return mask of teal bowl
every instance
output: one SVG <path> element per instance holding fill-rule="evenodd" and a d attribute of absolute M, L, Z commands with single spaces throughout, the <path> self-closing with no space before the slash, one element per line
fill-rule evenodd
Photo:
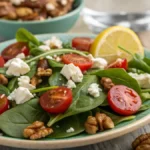
<path fill-rule="evenodd" d="M 18 21 L 0 20 L 0 37 L 2 37 L 5 39 L 10 39 L 15 37 L 15 35 L 16 31 L 20 28 L 25 28 L 31 32 L 35 34 L 48 33 L 61 33 L 66 32 L 73 27 L 73 26 L 76 22 L 79 17 L 79 16 L 84 4 L 84 0 L 75 0 L 74 5 L 74 9 L 70 12 L 67 14 L 63 16 L 57 17 L 52 19 L 48 19 L 43 21 L 22 21 L 24 22 Z"/>

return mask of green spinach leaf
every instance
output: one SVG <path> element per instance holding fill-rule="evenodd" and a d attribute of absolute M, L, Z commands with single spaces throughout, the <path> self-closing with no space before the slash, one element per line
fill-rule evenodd
<path fill-rule="evenodd" d="M 134 79 L 129 75 L 128 74 L 125 70 L 116 68 L 112 68 L 112 69 L 103 70 L 99 70 L 92 72 L 89 73 L 92 74 L 96 75 L 100 77 L 106 77 L 111 78 L 114 83 L 117 84 L 121 85 L 125 85 L 133 89 L 138 93 L 141 94 L 141 90 L 139 86 L 139 85 L 135 79 Z"/>
<path fill-rule="evenodd" d="M 19 28 L 16 34 L 16 37 L 17 41 L 24 42 L 30 43 L 28 42 L 32 43 L 31 42 L 35 45 L 39 46 L 40 44 L 40 43 L 36 37 L 31 33 L 25 29 L 24 28 L 20 28 L 20 30 Z"/>
<path fill-rule="evenodd" d="M 18 87 L 18 78 L 16 77 L 14 78 L 13 78 L 9 81 L 8 86 L 8 88 L 10 91 L 11 92 L 16 88 Z"/>
<path fill-rule="evenodd" d="M 48 126 L 52 126 L 52 125 L 60 120 L 64 119 L 64 118 L 78 114 L 84 112 L 91 110 L 99 106 L 103 103 L 106 98 L 106 96 L 104 92 L 100 92 L 100 96 L 95 98 L 89 95 L 88 92 L 88 87 L 93 83 L 99 83 L 99 82 L 98 78 L 94 75 L 85 75 L 81 84 L 80 82 L 75 89 L 73 91 L 73 101 L 71 105 L 67 111 L 63 114 L 55 115 L 50 115 L 50 121 L 48 122 Z"/>
<path fill-rule="evenodd" d="M 82 113 L 78 115 L 74 115 L 70 117 L 68 117 L 60 121 L 54 125 L 53 124 L 52 129 L 55 131 L 49 136 L 47 137 L 50 138 L 64 138 L 76 135 L 83 132 L 85 129 L 84 124 L 88 117 L 88 116 L 92 115 L 92 112 L 88 111 L 89 112 Z M 71 128 L 71 126 L 74 130 L 74 132 L 66 132 L 67 130 Z"/>
<path fill-rule="evenodd" d="M 60 86 L 65 85 L 67 81 L 65 77 L 60 74 L 60 72 L 55 72 L 50 76 L 49 81 L 49 85 L 52 86 Z"/>
<path fill-rule="evenodd" d="M 47 114 L 40 106 L 38 101 L 40 101 L 37 99 L 33 99 L 21 105 L 16 106 L 16 107 L 11 109 L 7 111 L 1 115 L 0 116 L 0 129 L 6 134 L 12 137 L 22 138 L 23 136 L 23 131 L 27 126 L 32 124 L 35 121 L 39 120 L 40 121 L 44 121 L 44 123 L 47 119 Z"/>
<path fill-rule="evenodd" d="M 30 50 L 30 54 L 34 56 L 37 56 L 43 53 L 44 53 L 44 51 L 37 47 L 35 47 Z"/>
<path fill-rule="evenodd" d="M 0 94 L 5 94 L 7 97 L 10 93 L 9 89 L 4 86 L 0 84 Z"/>
<path fill-rule="evenodd" d="M 52 60 L 48 59 L 48 61 L 49 65 L 53 68 L 63 68 L 64 64 L 59 62 L 57 62 L 54 60 Z"/>
<path fill-rule="evenodd" d="M 33 61 L 29 63 L 30 69 L 30 71 L 25 75 L 28 76 L 31 78 L 36 74 L 37 68 L 37 61 Z"/>

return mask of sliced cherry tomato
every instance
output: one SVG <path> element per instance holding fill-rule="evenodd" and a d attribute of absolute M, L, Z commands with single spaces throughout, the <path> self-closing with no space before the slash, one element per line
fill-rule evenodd
<path fill-rule="evenodd" d="M 108 68 L 122 68 L 126 70 L 127 70 L 128 66 L 128 64 L 127 59 L 122 59 L 118 58 L 117 60 L 109 65 Z"/>
<path fill-rule="evenodd" d="M 76 54 L 66 54 L 62 56 L 62 60 L 65 64 L 69 64 L 72 63 L 76 66 L 77 66 L 82 70 L 80 71 L 85 71 L 91 68 L 93 64 L 92 60 L 89 59 L 89 58 Z"/>
<path fill-rule="evenodd" d="M 4 67 L 5 62 L 2 56 L 0 56 L 0 68 Z"/>
<path fill-rule="evenodd" d="M 23 42 L 19 42 L 12 44 L 7 47 L 3 50 L 1 54 L 2 56 L 6 61 L 13 58 L 17 56 L 18 54 L 23 53 L 26 55 L 24 56 L 28 56 L 29 54 L 29 49 L 27 44 Z"/>
<path fill-rule="evenodd" d="M 0 114 L 1 114 L 7 110 L 8 110 L 9 106 L 9 102 L 7 98 L 4 94 L 0 94 Z"/>
<path fill-rule="evenodd" d="M 108 101 L 111 108 L 117 113 L 121 115 L 130 115 L 134 114 L 138 111 L 141 106 L 142 102 L 140 97 L 134 90 L 123 85 L 115 85 L 117 86 L 113 86 L 108 93 Z"/>
<path fill-rule="evenodd" d="M 63 113 L 68 109 L 72 102 L 72 93 L 71 89 L 64 87 L 58 87 L 58 88 L 50 90 L 43 94 L 40 98 L 40 104 L 42 108 L 46 111 L 50 113 L 58 114 L 59 113 Z"/>
<path fill-rule="evenodd" d="M 94 41 L 90 38 L 84 37 L 77 37 L 73 39 L 72 42 L 72 47 L 78 50 L 85 51 L 89 51 L 91 46 L 93 42 Z"/>

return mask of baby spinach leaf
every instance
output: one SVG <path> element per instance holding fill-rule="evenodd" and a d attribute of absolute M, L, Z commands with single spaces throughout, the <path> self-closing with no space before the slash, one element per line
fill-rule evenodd
<path fill-rule="evenodd" d="M 138 73 L 136 74 L 141 74 L 146 73 L 144 71 L 134 68 L 128 68 L 127 72 Z"/>
<path fill-rule="evenodd" d="M 70 117 L 68 117 L 60 121 L 54 125 L 53 124 L 52 129 L 55 131 L 49 136 L 47 137 L 50 138 L 64 138 L 76 135 L 83 132 L 85 129 L 84 124 L 88 117 L 89 116 L 93 114 L 89 111 L 87 112 L 76 115 L 74 115 Z M 67 130 L 71 128 L 71 126 L 74 130 L 74 132 L 67 132 Z"/>
<path fill-rule="evenodd" d="M 99 83 L 99 82 L 98 78 L 94 75 L 85 75 L 81 84 L 80 82 L 75 89 L 73 91 L 73 101 L 69 108 L 64 114 L 54 115 L 50 115 L 50 121 L 48 122 L 48 126 L 52 126 L 52 125 L 60 120 L 64 119 L 64 118 L 78 114 L 84 112 L 91 110 L 99 106 L 103 103 L 106 98 L 106 96 L 104 92 L 100 92 L 100 96 L 98 97 L 94 97 L 89 95 L 88 92 L 88 87 L 93 83 Z"/>
<path fill-rule="evenodd" d="M 66 49 L 72 49 L 72 43 L 70 42 L 66 42 L 68 43 L 63 43 L 63 46 L 62 47 Z"/>
<path fill-rule="evenodd" d="M 28 75 L 31 79 L 36 73 L 37 69 L 37 61 L 34 61 L 30 63 L 29 62 L 30 70 L 26 75 L 27 77 Z"/>
<path fill-rule="evenodd" d="M 148 92 L 146 93 L 142 93 L 141 96 L 143 102 L 148 101 L 146 100 L 150 100 L 150 93 Z"/>
<path fill-rule="evenodd" d="M 102 112 L 109 116 L 113 121 L 115 125 L 116 125 L 122 122 L 127 121 L 133 120 L 136 116 L 131 115 L 133 116 L 121 116 L 111 112 L 112 111 L 108 111 L 102 108 L 100 108 L 100 112 Z"/>
<path fill-rule="evenodd" d="M 0 94 L 5 94 L 7 97 L 10 93 L 9 89 L 4 86 L 0 84 Z"/>
<path fill-rule="evenodd" d="M 139 112 L 144 111 L 150 109 L 150 105 L 143 104 L 139 110 Z"/>
<path fill-rule="evenodd" d="M 54 60 L 52 60 L 48 59 L 48 61 L 49 65 L 53 68 L 63 68 L 64 64 L 59 62 L 57 62 Z"/>
<path fill-rule="evenodd" d="M 31 42 L 35 45 L 39 46 L 40 44 L 40 43 L 36 37 L 31 33 L 25 29 L 24 28 L 20 28 L 20 30 L 19 28 L 16 34 L 16 37 L 17 41 L 24 42 L 30 43 L 28 42 L 32 43 Z"/>
<path fill-rule="evenodd" d="M 60 74 L 60 72 L 55 72 L 50 76 L 49 81 L 50 86 L 57 86 L 55 85 L 59 86 L 63 86 L 61 85 L 66 84 L 67 81 L 65 77 Z"/>
<path fill-rule="evenodd" d="M 14 78 L 13 78 L 9 81 L 8 86 L 8 88 L 10 91 L 11 92 L 16 88 L 18 87 L 18 78 L 16 77 Z"/>
<path fill-rule="evenodd" d="M 37 99 L 33 99 L 23 104 L 17 106 L 7 111 L 1 115 L 0 116 L 0 130 L 1 130 L 6 134 L 12 137 L 22 138 L 23 136 L 23 131 L 27 126 L 32 124 L 35 121 L 39 120 L 40 121 L 44 121 L 44 123 L 47 119 L 47 114 L 40 106 L 38 101 L 40 101 Z"/>
<path fill-rule="evenodd" d="M 37 56 L 43 53 L 44 53 L 44 51 L 37 47 L 35 47 L 30 50 L 30 54 L 34 56 Z"/>
<path fill-rule="evenodd" d="M 138 93 L 140 94 L 141 93 L 141 89 L 140 89 L 139 85 L 135 79 L 134 79 L 129 75 L 128 74 L 125 70 L 116 68 L 110 68 L 112 69 L 102 70 L 98 70 L 90 73 L 96 75 L 100 77 L 106 77 L 111 78 L 114 83 L 117 84 L 121 85 L 125 85 L 133 89 Z"/>

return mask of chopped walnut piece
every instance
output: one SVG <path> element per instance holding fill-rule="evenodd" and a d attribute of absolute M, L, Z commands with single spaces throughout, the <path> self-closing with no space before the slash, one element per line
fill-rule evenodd
<path fill-rule="evenodd" d="M 24 129 L 24 130 L 23 134 L 25 138 L 28 138 L 32 140 L 40 139 L 45 137 L 51 134 L 52 132 L 53 134 L 53 130 L 51 128 L 47 128 L 45 127 L 43 122 L 37 121 L 36 120 L 33 124 Z"/>
<path fill-rule="evenodd" d="M 87 120 L 84 125 L 85 127 L 85 131 L 89 134 L 97 134 L 95 133 L 99 130 L 102 131 L 107 129 L 111 129 L 114 128 L 114 123 L 110 117 L 103 113 L 96 113 L 95 117 L 91 116 L 88 117 Z"/>
<path fill-rule="evenodd" d="M 20 8 L 16 8 L 16 12 L 18 17 L 20 18 L 32 15 L 33 14 L 33 10 L 31 8 L 25 7 L 18 7 Z"/>
<path fill-rule="evenodd" d="M 50 69 L 38 68 L 37 72 L 37 76 L 41 77 L 44 76 L 51 76 L 52 74 L 52 69 L 48 68 Z"/>
<path fill-rule="evenodd" d="M 149 150 L 150 148 L 150 133 L 146 134 L 143 134 L 135 139 L 133 143 L 132 144 L 133 149 L 136 150 Z"/>
<path fill-rule="evenodd" d="M 32 85 L 36 87 L 38 85 L 42 82 L 42 79 L 41 78 L 37 76 L 33 76 L 30 82 Z"/>
<path fill-rule="evenodd" d="M 0 74 L 0 84 L 5 85 L 9 84 L 8 83 L 8 79 L 2 74 Z"/>
<path fill-rule="evenodd" d="M 43 58 L 39 60 L 38 63 L 38 68 L 42 68 L 47 69 L 49 68 L 49 65 L 47 59 L 43 59 Z"/>
<path fill-rule="evenodd" d="M 110 90 L 115 84 L 114 84 L 110 78 L 102 77 L 100 82 L 103 86 L 106 91 Z"/>
<path fill-rule="evenodd" d="M 85 131 L 89 134 L 96 134 L 96 133 L 98 130 L 98 124 L 96 118 L 92 116 L 88 116 L 87 121 L 86 120 L 84 127 L 85 125 Z"/>
<path fill-rule="evenodd" d="M 95 116 L 100 128 L 100 131 L 102 131 L 106 129 L 110 129 L 114 128 L 114 123 L 110 117 L 103 113 L 96 113 L 96 116 Z"/>

